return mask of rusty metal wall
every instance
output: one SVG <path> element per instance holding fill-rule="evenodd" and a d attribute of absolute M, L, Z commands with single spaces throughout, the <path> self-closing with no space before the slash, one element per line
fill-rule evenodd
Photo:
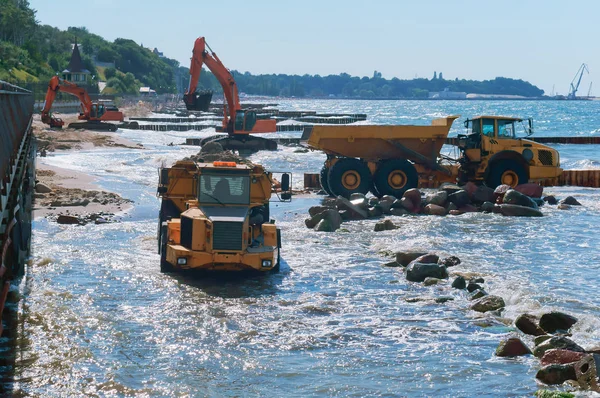
<path fill-rule="evenodd" d="M 5 179 L 9 170 L 9 165 L 14 161 L 20 146 L 32 117 L 34 100 L 30 92 L 13 85 L 0 81 L 0 178 Z"/>

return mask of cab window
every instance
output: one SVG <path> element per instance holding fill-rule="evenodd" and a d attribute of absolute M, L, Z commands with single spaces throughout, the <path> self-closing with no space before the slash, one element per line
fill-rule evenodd
<path fill-rule="evenodd" d="M 514 121 L 508 121 L 498 120 L 498 138 L 506 138 L 510 139 L 515 138 L 515 130 Z"/>
<path fill-rule="evenodd" d="M 483 135 L 490 137 L 494 137 L 494 124 L 495 120 L 493 119 L 482 119 L 482 131 Z"/>

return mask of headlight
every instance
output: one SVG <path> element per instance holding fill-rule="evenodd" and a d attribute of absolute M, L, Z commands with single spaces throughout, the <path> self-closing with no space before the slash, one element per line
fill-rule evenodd
<path fill-rule="evenodd" d="M 271 267 L 272 265 L 272 261 L 270 260 L 263 260 L 262 263 L 262 267 Z"/>
<path fill-rule="evenodd" d="M 187 265 L 187 258 L 185 257 L 180 257 L 178 258 L 177 259 L 177 264 L 180 265 Z"/>

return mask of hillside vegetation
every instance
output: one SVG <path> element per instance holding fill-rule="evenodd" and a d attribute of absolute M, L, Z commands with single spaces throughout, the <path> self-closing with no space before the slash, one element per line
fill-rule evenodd
<path fill-rule="evenodd" d="M 35 12 L 26 0 L 0 0 L 0 79 L 19 84 L 38 83 L 41 91 L 45 91 L 44 85 L 54 75 L 67 68 L 72 50 L 72 43 L 79 43 L 85 68 L 91 71 L 94 85 L 101 79 L 108 82 L 104 93 L 113 94 L 137 94 L 140 86 L 149 86 L 159 93 L 175 93 L 178 81 L 180 91 L 185 90 L 189 77 L 189 68 L 179 65 L 178 61 L 162 57 L 129 39 L 119 38 L 110 42 L 82 27 L 70 27 L 65 31 L 46 25 L 40 25 L 35 18 Z M 538 97 L 544 94 L 543 90 L 525 81 L 501 77 L 492 80 L 480 81 L 460 79 L 446 80 L 441 73 L 430 79 L 425 78 L 406 80 L 396 78 L 385 79 L 376 70 L 371 77 L 356 77 L 345 73 L 325 76 L 307 74 L 303 76 L 280 74 L 254 75 L 248 72 L 243 73 L 233 70 L 233 74 L 241 92 L 254 95 L 298 97 L 385 98 L 427 98 L 430 91 L 435 92 L 445 90 L 481 94 L 519 95 L 529 97 Z M 206 71 L 201 76 L 199 87 L 221 93 L 221 87 L 212 74 Z M 238 65 L 229 65 L 225 59 L 226 66 L 233 67 Z"/>

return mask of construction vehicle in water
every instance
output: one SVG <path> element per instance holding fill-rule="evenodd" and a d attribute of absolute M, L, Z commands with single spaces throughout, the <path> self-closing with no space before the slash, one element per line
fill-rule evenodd
<path fill-rule="evenodd" d="M 433 120 L 431 126 L 397 125 L 326 126 L 320 125 L 306 127 L 302 137 L 303 143 L 313 149 L 321 150 L 328 155 L 320 174 L 322 188 L 330 195 L 348 197 L 353 193 L 366 193 L 370 191 L 377 196 L 389 195 L 401 197 L 406 190 L 419 187 L 435 187 L 445 182 L 460 183 L 471 181 L 494 188 L 501 184 L 513 186 L 539 180 L 556 178 L 562 174 L 558 151 L 545 145 L 517 136 L 517 126 L 522 125 L 526 137 L 533 133 L 533 121 L 510 117 L 490 116 L 481 116 L 466 120 L 467 134 L 459 135 L 457 140 L 460 156 L 455 159 L 439 155 L 454 121 L 459 115 Z"/>
<path fill-rule="evenodd" d="M 159 220 L 158 242 L 162 273 L 191 269 L 213 271 L 278 271 L 280 266 L 281 233 L 270 216 L 269 201 L 276 185 L 272 173 L 267 172 L 259 165 L 219 161 L 211 163 L 197 163 L 193 161 L 178 161 L 172 167 L 160 169 L 158 193 L 162 199 Z M 290 175 L 284 172 L 281 179 L 280 191 L 277 195 L 281 201 L 291 200 Z"/>
<path fill-rule="evenodd" d="M 116 131 L 118 128 L 117 124 L 105 123 L 110 121 L 123 122 L 125 116 L 115 106 L 106 104 L 100 101 L 93 102 L 85 89 L 65 80 L 61 79 L 57 76 L 53 76 L 49 83 L 44 105 L 41 114 L 41 119 L 43 123 L 47 124 L 52 128 L 62 128 L 65 122 L 59 118 L 54 117 L 50 112 L 54 101 L 58 92 L 63 92 L 71 94 L 79 98 L 81 110 L 78 119 L 83 122 L 70 123 L 68 128 L 107 131 Z"/>
<path fill-rule="evenodd" d="M 224 95 L 222 130 L 229 135 L 212 137 L 200 144 L 202 145 L 209 140 L 214 141 L 218 140 L 224 149 L 237 150 L 277 150 L 277 142 L 270 140 L 249 135 L 253 133 L 269 133 L 276 132 L 276 119 L 258 119 L 256 111 L 249 109 L 242 109 L 239 99 L 238 87 L 232 74 L 223 64 L 218 57 L 207 44 L 204 37 L 200 37 L 195 41 L 190 68 L 190 80 L 189 87 L 184 96 L 184 101 L 189 109 L 197 109 L 199 101 L 206 104 L 205 93 L 199 95 L 196 91 L 203 65 L 207 66 L 221 85 Z"/>

